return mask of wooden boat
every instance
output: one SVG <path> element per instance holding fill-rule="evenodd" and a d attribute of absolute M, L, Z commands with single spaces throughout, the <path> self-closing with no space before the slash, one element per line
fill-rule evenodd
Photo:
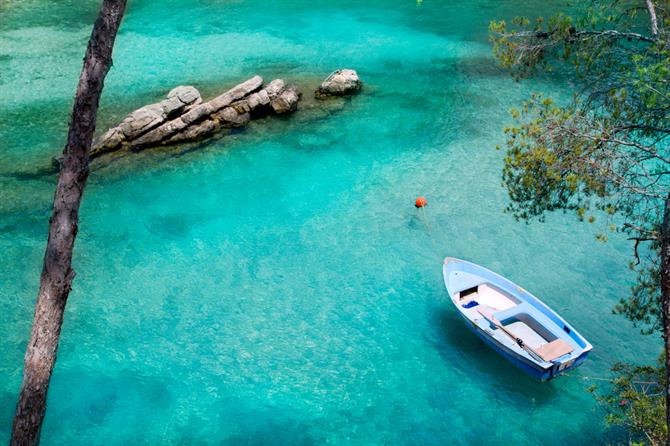
<path fill-rule="evenodd" d="M 522 288 L 501 276 L 481 266 L 459 259 L 447 257 L 444 262 L 443 273 L 446 288 L 456 309 L 468 326 L 486 343 L 525 372 L 542 381 L 547 381 L 580 365 L 592 349 L 592 345 L 588 342 L 569 324 L 560 316 L 540 300 Z"/>

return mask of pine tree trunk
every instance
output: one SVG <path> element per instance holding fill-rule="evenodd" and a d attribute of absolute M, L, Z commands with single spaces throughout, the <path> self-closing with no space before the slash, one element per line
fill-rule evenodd
<path fill-rule="evenodd" d="M 665 370 L 666 386 L 665 390 L 666 410 L 666 423 L 670 433 L 670 193 L 666 199 L 661 234 L 661 294 L 662 316 L 665 359 Z M 666 445 L 670 446 L 670 434 L 666 439 Z"/>
<path fill-rule="evenodd" d="M 79 207 L 89 171 L 88 165 L 90 148 L 95 128 L 97 111 L 105 77 L 112 63 L 111 56 L 116 35 L 125 10 L 126 0 L 103 0 L 99 15 L 96 21 L 87 47 L 82 70 L 76 92 L 62 168 L 59 175 L 50 222 L 48 239 L 35 309 L 31 335 L 25 354 L 23 379 L 13 425 L 11 445 L 34 445 L 39 443 L 40 430 L 45 413 L 47 392 L 56 357 L 64 311 L 74 275 L 71 265 L 73 246 L 77 232 Z"/>

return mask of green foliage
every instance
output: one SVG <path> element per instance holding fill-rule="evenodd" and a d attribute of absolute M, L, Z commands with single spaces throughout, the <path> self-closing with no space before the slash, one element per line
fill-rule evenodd
<path fill-rule="evenodd" d="M 664 357 L 662 356 L 657 366 L 633 366 L 621 363 L 615 364 L 613 371 L 618 375 L 612 382 L 611 387 L 605 394 L 599 394 L 597 386 L 593 386 L 588 390 L 593 393 L 608 413 L 605 418 L 607 423 L 624 427 L 634 436 L 631 443 L 636 444 L 643 444 L 662 445 L 669 431 L 665 422 L 665 370 L 663 366 Z"/>
<path fill-rule="evenodd" d="M 619 301 L 613 312 L 623 315 L 647 333 L 657 333 L 662 326 L 659 257 L 659 237 L 664 205 L 670 194 L 670 36 L 666 29 L 670 24 L 670 0 L 653 1 L 655 8 L 649 8 L 646 0 L 610 1 L 594 1 L 576 17 L 560 13 L 546 19 L 515 18 L 511 22 L 495 21 L 490 24 L 491 40 L 497 60 L 518 80 L 542 72 L 553 71 L 570 82 L 575 94 L 568 104 L 559 104 L 540 94 L 534 94 L 517 109 L 510 110 L 513 124 L 505 129 L 506 149 L 502 179 L 510 197 L 509 211 L 520 220 L 541 219 L 550 211 L 574 212 L 578 219 L 594 222 L 596 212 L 606 217 L 610 231 L 624 232 L 634 243 L 635 261 L 630 266 L 639 276 L 629 296 Z M 663 360 L 656 368 L 616 364 L 613 370 L 616 376 L 608 393 L 596 396 L 607 410 L 609 423 L 626 427 L 634 437 L 634 444 L 665 444 L 669 429 L 665 423 L 665 368 Z M 598 241 L 607 241 L 608 235 L 597 234 Z M 653 25 L 653 15 L 657 16 L 658 30 Z"/>
<path fill-rule="evenodd" d="M 599 150 L 597 142 L 581 137 L 583 131 L 588 131 L 589 120 L 578 111 L 556 106 L 551 99 L 536 94 L 523 103 L 522 111 L 512 110 L 511 114 L 518 124 L 505 129 L 508 150 L 503 171 L 503 182 L 510 194 L 511 202 L 508 209 L 519 219 L 542 218 L 547 211 L 560 210 L 574 210 L 580 219 L 584 219 L 592 204 L 592 196 L 603 198 L 611 196 L 607 183 L 601 174 L 607 153 Z M 616 210 L 616 204 L 604 201 L 601 206 Z M 580 129 L 579 133 L 562 129 Z M 583 162 L 590 157 L 593 162 Z"/>
<path fill-rule="evenodd" d="M 651 334 L 660 329 L 661 313 L 661 307 L 659 287 L 659 267 L 654 261 L 650 260 L 643 266 L 632 264 L 630 265 L 631 269 L 635 270 L 638 275 L 636 283 L 632 287 L 630 296 L 626 298 L 622 298 L 614 308 L 614 313 L 623 315 L 628 319 L 634 322 L 634 324 L 642 328 L 642 332 L 646 334 Z"/>
<path fill-rule="evenodd" d="M 545 19 L 514 18 L 510 25 L 503 21 L 492 22 L 490 28 L 494 51 L 500 63 L 519 79 L 541 71 L 561 69 L 561 75 L 571 80 L 575 93 L 571 103 L 560 105 L 540 94 L 534 94 L 517 109 L 510 110 L 514 124 L 505 129 L 507 150 L 502 181 L 512 198 L 508 209 L 517 219 L 543 218 L 547 211 L 574 211 L 580 220 L 594 221 L 593 212 L 603 211 L 617 231 L 625 232 L 636 241 L 636 257 L 638 241 L 656 243 L 664 201 L 670 190 L 670 120 L 670 42 L 663 28 L 669 23 L 670 2 L 656 3 L 661 32 L 658 36 L 649 35 L 645 1 L 631 2 L 594 2 L 578 19 L 562 14 Z M 651 271 L 658 266 L 654 248 L 645 259 L 638 258 L 640 281 L 633 289 L 631 297 L 620 302 L 615 311 L 628 317 L 646 331 L 657 328 L 659 289 L 650 282 L 659 276 Z M 607 234 L 598 234 L 598 240 L 607 241 Z"/>
<path fill-rule="evenodd" d="M 513 29 L 523 29 L 514 33 L 508 33 L 508 24 L 504 21 L 491 21 L 489 28 L 491 33 L 494 53 L 501 64 L 508 68 L 514 68 L 513 74 L 518 78 L 528 76 L 534 73 L 538 68 L 551 69 L 551 59 L 546 56 L 546 50 L 550 48 L 557 49 L 563 53 L 563 57 L 569 57 L 572 51 L 571 46 L 565 43 L 570 40 L 575 31 L 572 18 L 559 13 L 547 20 L 541 17 L 537 18 L 531 27 L 531 20 L 525 17 L 515 17 L 511 22 Z"/>

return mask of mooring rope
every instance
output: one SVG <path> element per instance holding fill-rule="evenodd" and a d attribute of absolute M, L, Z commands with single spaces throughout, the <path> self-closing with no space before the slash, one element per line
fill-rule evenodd
<path fill-rule="evenodd" d="M 607 382 L 611 382 L 616 378 L 614 377 L 609 378 L 592 376 L 583 375 L 583 376 L 568 374 L 569 373 L 564 373 L 560 375 L 579 379 L 584 380 L 602 381 Z M 661 383 L 650 381 L 629 381 L 633 384 L 642 385 L 654 385 L 659 386 Z"/>
<path fill-rule="evenodd" d="M 582 380 L 588 380 L 603 381 L 610 382 L 614 379 L 612 378 L 596 377 L 590 376 L 584 376 L 574 375 L 566 373 L 562 373 L 561 376 L 563 376 L 575 378 Z"/>

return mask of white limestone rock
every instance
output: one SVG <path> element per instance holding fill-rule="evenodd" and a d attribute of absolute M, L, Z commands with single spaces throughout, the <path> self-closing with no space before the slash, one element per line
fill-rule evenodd
<path fill-rule="evenodd" d="M 331 96 L 344 96 L 353 94 L 361 90 L 362 86 L 362 83 L 356 71 L 351 69 L 341 69 L 335 71 L 324 80 L 314 94 L 318 98 L 323 98 Z"/>

